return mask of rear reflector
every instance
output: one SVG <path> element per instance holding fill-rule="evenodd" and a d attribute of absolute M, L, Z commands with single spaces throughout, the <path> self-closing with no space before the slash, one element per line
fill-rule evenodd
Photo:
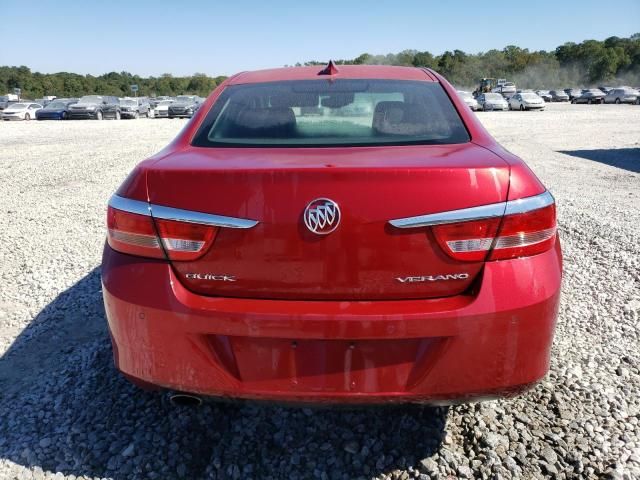
<path fill-rule="evenodd" d="M 155 219 L 156 225 L 151 216 L 119 210 L 109 206 L 107 215 L 108 231 L 107 242 L 113 249 L 122 253 L 153 258 L 166 258 L 165 251 L 170 260 L 188 261 L 197 259 L 207 251 L 213 242 L 218 231 L 217 227 L 175 221 Z"/>
<path fill-rule="evenodd" d="M 535 207 L 531 210 L 524 210 L 521 204 L 517 204 L 517 213 L 511 213 L 507 205 L 507 215 L 501 218 L 491 218 L 432 226 L 433 232 L 440 247 L 453 259 L 464 261 L 502 260 L 539 254 L 552 248 L 556 238 L 556 214 L 555 203 L 550 203 L 541 207 L 535 200 L 530 203 Z M 547 202 L 554 202 L 549 194 Z"/>

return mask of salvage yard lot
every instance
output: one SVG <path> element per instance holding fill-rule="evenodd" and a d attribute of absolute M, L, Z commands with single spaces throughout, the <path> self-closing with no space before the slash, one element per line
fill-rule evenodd
<path fill-rule="evenodd" d="M 515 400 L 433 409 L 412 407 L 339 409 L 308 409 L 248 403 L 212 404 L 195 410 L 172 408 L 156 394 L 139 391 L 115 373 L 102 305 L 99 272 L 107 200 L 137 162 L 164 147 L 187 122 L 183 120 L 25 122 L 0 124 L 0 440 L 0 478 L 52 478 L 58 471 L 67 478 L 372 478 L 491 477 L 497 473 L 503 478 L 593 478 L 624 473 L 640 479 L 640 106 L 548 104 L 545 112 L 481 112 L 477 115 L 499 142 L 526 161 L 556 197 L 565 259 L 563 295 L 549 376 L 533 390 Z"/>

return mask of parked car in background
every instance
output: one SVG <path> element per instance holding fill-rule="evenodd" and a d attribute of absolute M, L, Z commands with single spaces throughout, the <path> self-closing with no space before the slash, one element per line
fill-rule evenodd
<path fill-rule="evenodd" d="M 141 116 L 149 118 L 151 106 L 147 97 L 140 97 L 134 98 L 130 97 L 126 97 L 119 100 L 121 115 L 122 118 L 131 118 L 136 119 Z"/>
<path fill-rule="evenodd" d="M 606 94 L 607 93 L 611 90 L 613 89 L 613 87 L 605 86 L 599 86 L 598 89 L 602 91 L 602 92 Z"/>
<path fill-rule="evenodd" d="M 155 108 L 159 103 L 163 101 L 170 100 L 174 101 L 175 99 L 169 96 L 156 96 L 158 97 L 153 97 L 149 98 L 149 100 L 151 107 L 155 109 Z"/>
<path fill-rule="evenodd" d="M 171 390 L 174 401 L 201 401 L 198 396 L 253 398 L 283 402 L 366 403 L 387 404 L 391 402 L 445 403 L 514 396 L 534 386 L 548 371 L 561 290 L 562 258 L 553 196 L 522 160 L 496 143 L 447 81 L 433 71 L 407 67 L 340 65 L 338 70 L 314 66 L 275 69 L 233 77 L 215 90 L 216 101 L 195 117 L 162 152 L 137 165 L 109 201 L 102 265 L 102 291 L 116 367 L 135 385 Z M 355 102 L 374 105 L 365 118 L 333 113 Z M 325 110 L 322 120 L 302 114 L 303 106 Z"/>
<path fill-rule="evenodd" d="M 68 119 L 90 119 L 101 120 L 104 118 L 111 118 L 119 120 L 121 117 L 121 112 L 118 98 L 114 96 L 88 95 L 80 98 L 76 104 L 70 106 L 68 114 Z"/>
<path fill-rule="evenodd" d="M 568 102 L 569 100 L 569 96 L 562 90 L 551 90 L 550 93 L 552 97 L 552 101 L 555 102 Z"/>
<path fill-rule="evenodd" d="M 38 110 L 42 109 L 42 105 L 36 103 L 25 101 L 18 102 L 9 104 L 2 112 L 2 119 L 7 121 L 12 120 L 24 120 L 28 121 L 35 118 Z"/>
<path fill-rule="evenodd" d="M 176 101 L 169 105 L 168 110 L 168 118 L 191 118 L 198 109 L 200 105 L 200 98 L 196 96 L 186 95 L 181 95 L 176 97 Z"/>
<path fill-rule="evenodd" d="M 543 99 L 534 92 L 524 92 L 522 93 L 517 93 L 511 97 L 508 101 L 510 110 L 519 110 L 523 111 L 528 110 L 543 110 L 545 107 L 545 103 Z"/>
<path fill-rule="evenodd" d="M 497 85 L 490 91 L 493 93 L 500 93 L 503 97 L 508 98 L 516 93 L 516 87 L 515 83 L 506 81 L 506 79 L 497 79 Z"/>
<path fill-rule="evenodd" d="M 154 108 L 154 118 L 168 118 L 168 109 L 170 105 L 174 103 L 174 100 L 168 99 L 170 100 L 163 100 L 158 102 Z"/>
<path fill-rule="evenodd" d="M 572 102 L 577 104 L 581 103 L 586 104 L 599 104 L 603 102 L 605 95 L 600 89 L 595 88 L 593 89 L 585 89 L 579 97 L 573 99 Z"/>
<path fill-rule="evenodd" d="M 45 107 L 51 102 L 57 98 L 56 96 L 43 96 L 45 97 L 35 99 L 35 102 L 42 105 L 44 107 Z"/>
<path fill-rule="evenodd" d="M 543 101 L 547 102 L 551 102 L 552 100 L 552 96 L 548 90 L 536 90 L 535 93 L 543 99 Z"/>
<path fill-rule="evenodd" d="M 637 102 L 640 94 L 638 91 L 630 87 L 618 87 L 611 90 L 605 95 L 604 99 L 604 103 L 613 103 L 618 104 L 625 103 L 632 104 Z"/>
<path fill-rule="evenodd" d="M 473 96 L 471 92 L 465 91 L 457 91 L 457 92 L 460 96 L 464 102 L 472 111 L 476 111 L 480 109 L 479 103 L 478 102 Z"/>
<path fill-rule="evenodd" d="M 0 111 L 2 111 L 5 109 L 10 105 L 19 101 L 17 95 L 9 94 L 11 95 L 0 96 Z"/>
<path fill-rule="evenodd" d="M 574 88 L 568 88 L 563 90 L 568 95 L 569 99 L 569 101 L 572 101 L 582 95 L 582 89 Z"/>
<path fill-rule="evenodd" d="M 480 109 L 484 111 L 497 110 L 508 110 L 508 103 L 502 95 L 498 93 L 484 93 L 477 96 L 476 99 L 479 105 Z"/>
<path fill-rule="evenodd" d="M 65 120 L 68 118 L 70 106 L 78 102 L 78 99 L 56 99 L 48 103 L 43 109 L 36 111 L 36 120 Z"/>

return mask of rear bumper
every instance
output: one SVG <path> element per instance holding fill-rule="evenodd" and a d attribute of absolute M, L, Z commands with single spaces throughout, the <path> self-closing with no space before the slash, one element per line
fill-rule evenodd
<path fill-rule="evenodd" d="M 62 120 L 62 115 L 61 113 L 49 114 L 41 114 L 37 113 L 36 115 L 36 119 L 39 120 Z"/>
<path fill-rule="evenodd" d="M 71 119 L 95 119 L 97 116 L 97 111 L 88 111 L 76 112 L 70 111 L 68 114 L 68 118 Z"/>
<path fill-rule="evenodd" d="M 475 294 L 440 299 L 366 302 L 260 300 L 205 297 L 185 290 L 166 262 L 123 255 L 105 246 L 102 277 L 105 306 L 114 348 L 114 359 L 119 370 L 136 383 L 206 395 L 290 401 L 375 403 L 392 401 L 437 403 L 514 396 L 540 379 L 547 373 L 561 287 L 561 255 L 559 241 L 555 249 L 531 258 L 487 263 Z"/>

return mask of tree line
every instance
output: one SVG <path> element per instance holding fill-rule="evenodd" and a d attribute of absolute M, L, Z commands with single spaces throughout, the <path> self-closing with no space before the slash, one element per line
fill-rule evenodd
<path fill-rule="evenodd" d="M 610 82 L 640 87 L 640 32 L 626 38 L 612 36 L 603 41 L 587 40 L 580 43 L 569 42 L 557 47 L 554 51 L 535 51 L 511 45 L 499 50 L 495 49 L 475 54 L 466 53 L 460 50 L 446 51 L 440 55 L 435 55 L 428 51 L 410 50 L 382 55 L 364 53 L 353 59 L 336 60 L 336 64 L 372 64 L 399 65 L 432 68 L 442 74 L 456 86 L 473 88 L 481 77 L 507 78 L 523 88 L 588 87 Z M 33 72 L 26 66 L 15 67 L 3 66 L 0 70 L 0 94 L 11 93 L 15 87 L 22 88 L 22 97 L 35 99 L 46 95 L 55 95 L 59 97 L 77 97 L 88 94 L 98 94 L 122 96 L 131 95 L 130 86 L 136 84 L 139 88 L 138 95 L 145 96 L 190 94 L 206 96 L 227 77 L 223 76 L 212 77 L 202 73 L 196 73 L 191 76 L 175 77 L 168 73 L 157 77 L 143 77 L 126 72 L 112 72 L 99 76 L 85 75 L 63 72 L 48 74 Z M 325 61 L 308 61 L 303 65 L 324 65 Z"/>
<path fill-rule="evenodd" d="M 507 78 L 523 88 L 537 88 L 584 87 L 595 86 L 610 82 L 640 86 L 640 32 L 626 38 L 611 36 L 604 41 L 586 40 L 580 43 L 569 42 L 558 47 L 553 51 L 532 51 L 528 49 L 510 45 L 500 50 L 495 49 L 471 55 L 460 50 L 446 51 L 440 55 L 435 55 L 428 51 L 409 50 L 385 55 L 375 55 L 364 53 L 353 59 L 336 60 L 336 64 L 373 64 L 424 67 L 432 68 L 443 75 L 456 86 L 470 88 L 477 85 L 480 77 Z M 327 62 L 309 61 L 304 65 L 321 65 Z"/>
<path fill-rule="evenodd" d="M 206 97 L 226 76 L 211 77 L 199 72 L 187 77 L 175 77 L 170 74 L 164 74 L 159 77 L 150 77 L 146 78 L 126 72 L 112 72 L 98 76 L 86 75 L 64 72 L 49 74 L 33 72 L 26 66 L 15 67 L 1 66 L 0 71 L 0 95 L 7 93 L 13 93 L 14 88 L 21 88 L 23 98 L 35 99 L 47 95 L 53 95 L 60 97 L 76 98 L 85 95 L 93 94 L 114 95 L 119 97 L 132 96 L 131 85 L 138 85 L 138 96 L 150 96 L 190 94 Z"/>

